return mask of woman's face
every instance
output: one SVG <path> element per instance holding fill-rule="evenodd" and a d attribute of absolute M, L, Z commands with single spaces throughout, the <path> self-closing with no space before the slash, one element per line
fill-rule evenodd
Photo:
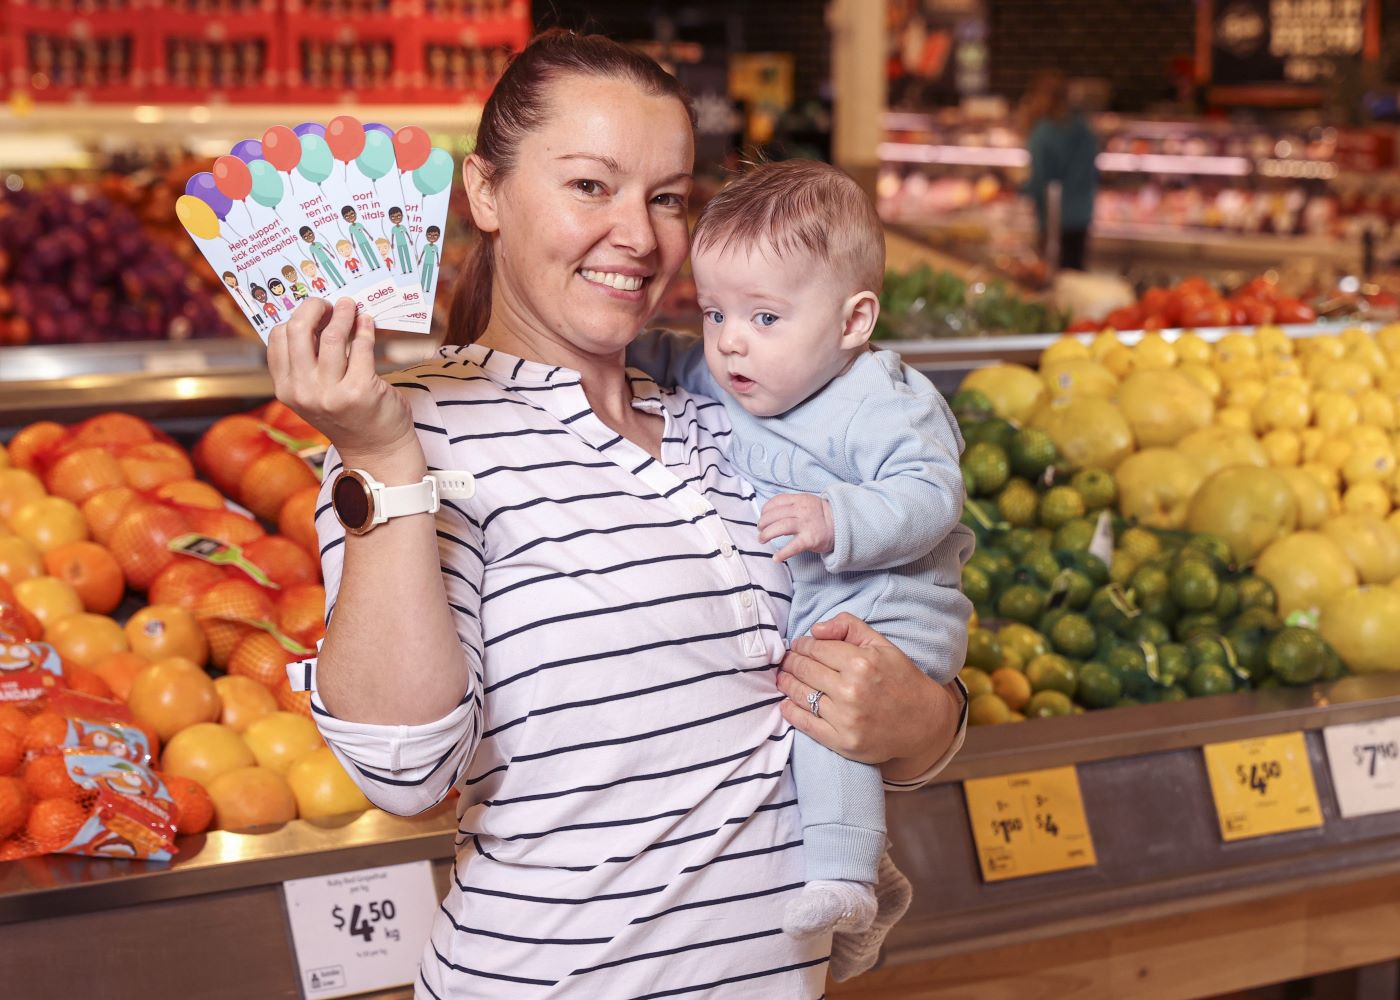
<path fill-rule="evenodd" d="M 628 81 L 576 76 L 557 81 L 552 88 L 548 121 L 522 141 L 515 167 L 494 188 L 494 216 L 477 215 L 484 228 L 497 231 L 493 328 L 502 322 L 533 341 L 542 338 L 588 355 L 610 357 L 624 350 L 654 312 L 688 252 L 687 201 L 692 184 L 693 138 L 687 111 L 676 98 L 648 96 Z"/>

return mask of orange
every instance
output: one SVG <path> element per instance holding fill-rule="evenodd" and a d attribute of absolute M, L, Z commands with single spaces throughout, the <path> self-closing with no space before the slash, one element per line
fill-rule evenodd
<path fill-rule="evenodd" d="M 284 775 L 295 761 L 325 744 L 314 721 L 294 713 L 279 711 L 251 724 L 243 733 L 243 740 L 256 758 L 259 765 Z"/>
<path fill-rule="evenodd" d="M 22 507 L 9 518 L 10 527 L 17 536 L 24 538 L 43 554 L 65 543 L 87 540 L 88 535 L 87 524 L 78 507 L 70 501 L 57 497 L 47 497 L 31 501 Z"/>
<path fill-rule="evenodd" d="M 87 810 L 71 799 L 56 798 L 43 800 L 36 803 L 30 812 L 25 825 L 26 833 L 44 853 L 54 852 L 70 843 L 89 817 Z"/>
<path fill-rule="evenodd" d="M 161 770 L 166 773 L 194 779 L 207 787 L 217 776 L 238 768 L 253 766 L 256 762 L 253 754 L 241 735 L 230 728 L 213 722 L 203 722 L 187 727 L 175 735 L 166 745 L 161 758 Z"/>
<path fill-rule="evenodd" d="M 44 564 L 42 554 L 28 542 L 17 536 L 0 537 L 0 579 L 11 585 L 16 585 L 25 580 L 44 575 Z"/>
<path fill-rule="evenodd" d="M 314 584 L 320 581 L 320 564 L 303 548 L 287 538 L 273 535 L 259 539 L 244 547 L 244 553 L 247 559 L 259 567 L 282 589 L 305 584 Z"/>
<path fill-rule="evenodd" d="M 7 732 L 23 740 L 29 723 L 29 716 L 22 712 L 15 706 L 7 704 L 0 704 L 0 731 Z"/>
<path fill-rule="evenodd" d="M 106 656 L 126 651 L 128 647 L 127 635 L 116 621 L 104 615 L 87 612 L 67 616 L 46 629 L 45 639 L 58 651 L 63 660 L 89 670 Z"/>
<path fill-rule="evenodd" d="M 271 690 L 275 690 L 278 684 L 286 681 L 286 666 L 297 657 L 287 651 L 269 634 L 260 630 L 249 629 L 237 642 L 228 660 L 228 671 L 231 675 L 251 678 Z"/>
<path fill-rule="evenodd" d="M 191 778 L 170 774 L 160 775 L 177 807 L 176 829 L 178 833 L 186 835 L 202 833 L 209 827 L 214 815 L 214 804 L 205 788 L 197 781 Z"/>
<path fill-rule="evenodd" d="M 224 498 L 215 487 L 198 480 L 191 479 L 165 483 L 154 491 L 155 498 L 171 503 L 197 508 L 220 510 L 224 510 Z"/>
<path fill-rule="evenodd" d="M 280 534 L 290 539 L 315 557 L 319 552 L 319 544 L 315 524 L 315 515 L 320 489 L 314 485 L 298 490 L 285 501 L 278 516 L 278 530 Z"/>
<path fill-rule="evenodd" d="M 166 741 L 185 728 L 202 722 L 212 722 L 218 718 L 221 708 L 217 692 L 210 677 L 195 663 L 181 658 L 168 658 L 155 663 L 139 674 L 132 683 L 127 704 L 136 719 L 151 726 L 162 741 Z"/>
<path fill-rule="evenodd" d="M 26 426 L 16 433 L 6 445 L 11 463 L 14 467 L 32 472 L 40 468 L 47 457 L 55 452 L 68 436 L 68 429 L 52 421 L 42 421 Z M 1 510 L 0 516 L 5 516 Z"/>
<path fill-rule="evenodd" d="M 313 819 L 364 811 L 372 804 L 354 782 L 329 747 L 321 747 L 298 760 L 289 768 L 286 777 L 296 799 L 300 818 Z"/>
<path fill-rule="evenodd" d="M 33 473 L 20 468 L 0 469 L 0 521 L 9 521 L 24 505 L 47 496 L 39 477 Z"/>
<path fill-rule="evenodd" d="M 256 766 L 237 769 L 222 775 L 207 786 L 207 791 L 214 804 L 215 824 L 218 829 L 232 830 L 286 823 L 296 818 L 297 804 L 291 789 L 280 775 L 266 768 Z"/>
<path fill-rule="evenodd" d="M 307 719 L 313 719 L 313 711 L 311 707 L 311 694 L 307 692 L 299 692 L 292 689 L 289 679 L 284 675 L 280 680 L 275 691 L 278 706 L 281 711 L 301 716 Z"/>
<path fill-rule="evenodd" d="M 208 644 L 199 622 L 190 610 L 174 605 L 151 605 L 136 612 L 127 622 L 125 630 L 132 651 L 152 661 L 173 657 L 182 657 L 200 665 L 204 664 L 208 656 Z"/>
<path fill-rule="evenodd" d="M 24 826 L 30 809 L 31 800 L 22 780 L 12 777 L 0 777 L 0 840 L 9 837 Z"/>
<path fill-rule="evenodd" d="M 55 712 L 43 711 L 29 719 L 23 739 L 26 750 L 35 751 L 56 749 L 63 745 L 68 729 L 68 720 Z"/>
<path fill-rule="evenodd" d="M 17 770 L 24 757 L 25 750 L 22 739 L 17 735 L 7 729 L 0 729 L 0 775 L 8 775 Z M 276 702 L 272 702 L 274 711 Z"/>
<path fill-rule="evenodd" d="M 215 422 L 201 439 L 195 449 L 195 460 L 218 488 L 226 495 L 236 497 L 239 485 L 246 470 L 263 453 L 276 446 L 264 432 L 260 421 L 254 417 L 242 414 L 225 417 Z"/>
<path fill-rule="evenodd" d="M 239 484 L 241 502 L 261 519 L 270 522 L 276 521 L 283 505 L 293 494 L 307 487 L 317 485 L 317 478 L 305 461 L 289 452 L 279 447 L 257 458 L 245 471 Z"/>
<path fill-rule="evenodd" d="M 155 440 L 155 434 L 151 426 L 144 420 L 124 412 L 110 412 L 89 418 L 75 427 L 70 447 L 98 446 L 105 447 L 139 444 Z"/>
<path fill-rule="evenodd" d="M 242 514 L 222 508 L 217 510 L 190 508 L 185 511 L 192 530 L 232 545 L 243 546 L 264 536 L 266 531 L 256 521 Z"/>
<path fill-rule="evenodd" d="M 50 494 L 81 504 L 95 493 L 107 488 L 127 485 L 125 476 L 115 457 L 105 449 L 97 447 L 86 447 L 65 453 L 48 470 L 45 476 L 45 482 Z"/>
<path fill-rule="evenodd" d="M 115 700 L 115 694 L 107 683 L 94 670 L 72 665 L 65 668 L 64 676 L 66 684 L 70 690 L 95 697 L 110 700 Z"/>
<path fill-rule="evenodd" d="M 41 576 L 19 582 L 14 588 L 15 595 L 20 605 L 36 617 L 46 632 L 66 617 L 82 613 L 82 603 L 76 591 L 67 583 L 51 576 Z"/>
<path fill-rule="evenodd" d="M 273 616 L 273 604 L 266 591 L 245 578 L 226 580 L 211 587 L 200 596 L 194 610 L 208 638 L 213 662 L 218 666 L 226 666 L 238 640 L 253 629 L 243 621 L 271 620 Z"/>
<path fill-rule="evenodd" d="M 91 541 L 80 541 L 59 546 L 44 554 L 44 564 L 49 574 L 70 584 L 77 592 L 87 612 L 111 613 L 120 604 L 126 589 L 125 579 L 115 559 L 107 549 Z"/>
<path fill-rule="evenodd" d="M 131 488 L 124 486 L 117 486 L 98 491 L 82 503 L 81 510 L 93 538 L 103 545 L 107 545 L 114 530 L 121 519 L 129 510 L 134 503 L 144 503 L 141 497 Z"/>
<path fill-rule="evenodd" d="M 201 594 L 210 587 L 229 578 L 229 574 L 220 567 L 187 556 L 177 558 L 158 575 L 148 591 L 148 598 L 152 604 L 176 605 L 193 611 Z"/>
<path fill-rule="evenodd" d="M 93 666 L 92 671 L 107 684 L 115 697 L 122 701 L 126 701 L 129 695 L 131 685 L 137 675 L 150 665 L 150 661 L 132 652 L 121 652 L 105 656 Z"/>
<path fill-rule="evenodd" d="M 325 632 L 324 617 L 326 597 L 324 588 L 318 584 L 313 583 L 285 588 L 276 601 L 277 625 L 279 630 L 307 648 L 313 648 Z"/>
<path fill-rule="evenodd" d="M 194 478 L 194 469 L 187 455 L 179 446 L 162 442 L 154 441 L 123 448 L 117 461 L 130 486 L 140 491 L 152 491 L 165 484 Z"/>
<path fill-rule="evenodd" d="M 83 790 L 69 775 L 63 754 L 50 754 L 33 759 L 27 766 L 23 779 L 27 790 L 34 799 L 66 798 L 77 799 Z"/>
<path fill-rule="evenodd" d="M 167 548 L 171 540 L 189 531 L 189 523 L 180 512 L 164 506 L 148 505 L 131 510 L 122 517 L 109 539 L 109 546 L 131 586 L 143 590 L 149 587 L 161 570 L 175 560 L 176 555 Z"/>
<path fill-rule="evenodd" d="M 258 720 L 275 712 L 278 708 L 277 701 L 267 687 L 247 676 L 229 675 L 215 679 L 215 686 L 220 698 L 222 707 L 219 723 L 241 734 L 250 725 Z"/>
<path fill-rule="evenodd" d="M 326 440 L 315 427 L 306 421 L 279 400 L 273 400 L 264 407 L 261 416 L 264 423 L 298 440 Z"/>

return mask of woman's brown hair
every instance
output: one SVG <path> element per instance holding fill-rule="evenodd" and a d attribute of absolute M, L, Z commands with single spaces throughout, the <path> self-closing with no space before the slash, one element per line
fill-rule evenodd
<path fill-rule="evenodd" d="M 478 128 L 474 153 L 493 184 L 515 168 L 521 140 L 544 124 L 549 113 L 548 88 L 556 79 L 571 75 L 629 80 L 650 96 L 672 96 L 683 103 L 694 126 L 696 111 L 679 81 L 648 56 L 599 34 L 578 34 L 559 27 L 539 34 L 511 61 L 485 103 Z M 475 244 L 455 284 L 449 316 L 446 343 L 459 346 L 472 343 L 484 332 L 491 315 L 493 275 L 492 247 L 489 237 L 477 230 Z"/>

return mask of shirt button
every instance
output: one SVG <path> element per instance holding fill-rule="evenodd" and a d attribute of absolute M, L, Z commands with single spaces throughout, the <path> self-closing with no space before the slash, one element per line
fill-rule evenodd
<path fill-rule="evenodd" d="M 741 597 L 741 603 L 746 608 L 752 608 L 754 601 L 751 592 L 745 590 Z"/>

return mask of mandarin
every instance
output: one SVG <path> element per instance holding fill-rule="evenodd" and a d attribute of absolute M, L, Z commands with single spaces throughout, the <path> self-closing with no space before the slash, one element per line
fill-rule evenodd
<path fill-rule="evenodd" d="M 138 674 L 150 665 L 150 661 L 133 652 L 120 652 L 105 657 L 97 662 L 92 668 L 92 672 L 105 682 L 115 697 L 124 702 L 128 699 L 132 682 Z"/>
<path fill-rule="evenodd" d="M 131 686 L 127 705 L 138 722 L 149 724 L 164 743 L 181 730 L 199 723 L 216 721 L 221 709 L 217 692 L 210 677 L 194 662 L 180 658 L 169 658 L 155 663 L 137 675 Z"/>
<path fill-rule="evenodd" d="M 191 610 L 195 608 L 201 594 L 214 585 L 230 578 L 229 573 L 223 568 L 186 556 L 180 556 L 156 577 L 147 594 L 151 604 L 176 605 Z"/>
<path fill-rule="evenodd" d="M 45 475 L 45 484 L 50 494 L 81 504 L 94 494 L 104 489 L 126 485 L 125 476 L 115 457 L 105 449 L 96 447 L 87 447 L 68 452 L 54 462 Z"/>
<path fill-rule="evenodd" d="M 86 541 L 78 541 L 59 546 L 44 554 L 44 563 L 49 575 L 65 581 L 77 592 L 86 611 L 107 614 L 117 608 L 125 593 L 126 583 L 120 567 L 109 551 L 97 543 Z"/>
<path fill-rule="evenodd" d="M 67 798 L 76 800 L 84 791 L 70 776 L 63 754 L 50 754 L 36 758 L 27 765 L 23 778 L 27 790 L 34 799 Z"/>
<path fill-rule="evenodd" d="M 286 681 L 286 666 L 298 657 L 282 647 L 273 636 L 263 631 L 250 629 L 235 645 L 228 661 L 228 673 L 234 676 L 249 677 L 275 692 L 279 683 Z"/>
<path fill-rule="evenodd" d="M 74 429 L 70 447 L 96 446 L 105 447 L 141 444 L 155 440 L 156 435 L 150 424 L 138 417 L 122 412 L 109 412 L 92 417 L 77 425 Z"/>
<path fill-rule="evenodd" d="M 277 626 L 280 631 L 307 648 L 313 648 L 325 632 L 324 618 L 326 599 L 325 589 L 319 584 L 311 583 L 285 588 L 276 601 Z"/>
<path fill-rule="evenodd" d="M 69 434 L 68 430 L 60 424 L 50 421 L 41 421 L 22 428 L 8 441 L 7 448 L 10 461 L 15 468 L 34 472 L 42 467 L 50 455 L 54 454 L 67 439 Z M 0 517 L 5 513 L 0 509 Z"/>
<path fill-rule="evenodd" d="M 209 827 L 214 815 L 214 804 L 204 786 L 192 778 L 178 775 L 163 773 L 159 775 L 177 806 L 176 828 L 178 833 L 185 835 L 202 833 Z"/>
<path fill-rule="evenodd" d="M 155 441 L 124 448 L 117 460 L 130 486 L 141 491 L 152 491 L 165 484 L 194 478 L 194 468 L 189 458 L 178 445 Z"/>
<path fill-rule="evenodd" d="M 133 652 L 152 661 L 175 657 L 182 657 L 202 666 L 208 658 L 208 642 L 198 620 L 192 611 L 177 605 L 154 604 L 138 610 L 128 621 L 125 627 L 125 635 Z"/>
<path fill-rule="evenodd" d="M 244 546 L 266 535 L 263 527 L 251 518 L 231 510 L 223 509 L 216 510 L 193 508 L 187 508 L 185 512 L 192 530 L 217 539 L 231 545 Z"/>
<path fill-rule="evenodd" d="M 297 491 L 285 501 L 278 516 L 278 530 L 280 534 L 290 539 L 314 556 L 318 554 L 319 545 L 315 522 L 315 515 L 320 489 L 316 486 L 309 486 Z"/>
<path fill-rule="evenodd" d="M 212 586 L 201 595 L 196 604 L 195 613 L 208 639 L 213 663 L 221 667 L 227 664 L 239 640 L 254 629 L 244 622 L 272 620 L 274 607 L 267 591 L 248 580 L 235 578 L 225 580 Z"/>
<path fill-rule="evenodd" d="M 44 853 L 55 852 L 70 843 L 88 819 L 88 811 L 72 799 L 55 798 L 38 801 L 31 809 L 25 824 L 26 833 Z"/>
<path fill-rule="evenodd" d="M 62 747 L 68 731 L 68 720 L 55 712 L 43 711 L 29 719 L 23 738 L 26 751 L 40 751 L 56 749 Z"/>
<path fill-rule="evenodd" d="M 22 739 L 17 735 L 7 729 L 0 729 L 0 775 L 9 775 L 16 771 L 24 759 L 25 751 Z M 276 704 L 269 693 L 268 698 L 272 706 L 272 710 L 276 710 Z"/>
<path fill-rule="evenodd" d="M 273 400 L 264 407 L 261 416 L 264 423 L 294 438 L 301 440 L 325 440 L 318 430 L 279 400 Z"/>
<path fill-rule="evenodd" d="M 224 497 L 214 486 L 199 480 L 191 479 L 165 483 L 154 491 L 155 498 L 172 504 L 203 509 L 224 510 Z"/>
<path fill-rule="evenodd" d="M 0 731 L 7 732 L 23 740 L 29 723 L 29 716 L 13 705 L 7 704 L 0 704 Z"/>
<path fill-rule="evenodd" d="M 281 588 L 318 583 L 320 579 L 320 565 L 306 550 L 289 539 L 274 534 L 257 540 L 244 547 L 244 554 L 248 560 L 258 567 Z"/>
<path fill-rule="evenodd" d="M 78 666 L 68 666 L 65 670 L 64 675 L 66 684 L 69 690 L 95 697 L 110 700 L 115 698 L 114 692 L 104 679 L 93 670 Z"/>
<path fill-rule="evenodd" d="M 297 456 L 279 447 L 260 456 L 245 471 L 239 484 L 240 498 L 243 504 L 264 521 L 275 522 L 284 503 L 295 493 L 309 486 L 317 485 L 317 478 L 307 463 Z"/>
<path fill-rule="evenodd" d="M 93 539 L 104 545 L 108 545 L 112 534 L 123 516 L 136 504 L 144 504 L 145 500 L 130 487 L 120 486 L 102 490 L 89 497 L 80 507 Z"/>
<path fill-rule="evenodd" d="M 168 548 L 170 541 L 189 531 L 189 524 L 182 513 L 172 508 L 154 505 L 144 505 L 132 510 L 122 517 L 109 539 L 109 547 L 124 573 L 130 585 L 143 590 L 149 587 L 161 571 L 176 559 L 176 554 Z"/>
<path fill-rule="evenodd" d="M 29 813 L 31 800 L 27 790 L 21 780 L 13 777 L 0 777 L 0 840 L 8 838 L 23 827 Z"/>
<path fill-rule="evenodd" d="M 200 440 L 195 449 L 195 458 L 200 467 L 225 495 L 236 496 L 243 474 L 259 456 L 276 446 L 264 431 L 261 421 L 251 416 L 241 414 L 225 417 L 215 422 Z"/>
<path fill-rule="evenodd" d="M 293 690 L 288 678 L 284 675 L 280 680 L 275 692 L 278 707 L 282 712 L 301 716 L 307 719 L 313 719 L 314 713 L 311 704 L 311 692 Z"/>

